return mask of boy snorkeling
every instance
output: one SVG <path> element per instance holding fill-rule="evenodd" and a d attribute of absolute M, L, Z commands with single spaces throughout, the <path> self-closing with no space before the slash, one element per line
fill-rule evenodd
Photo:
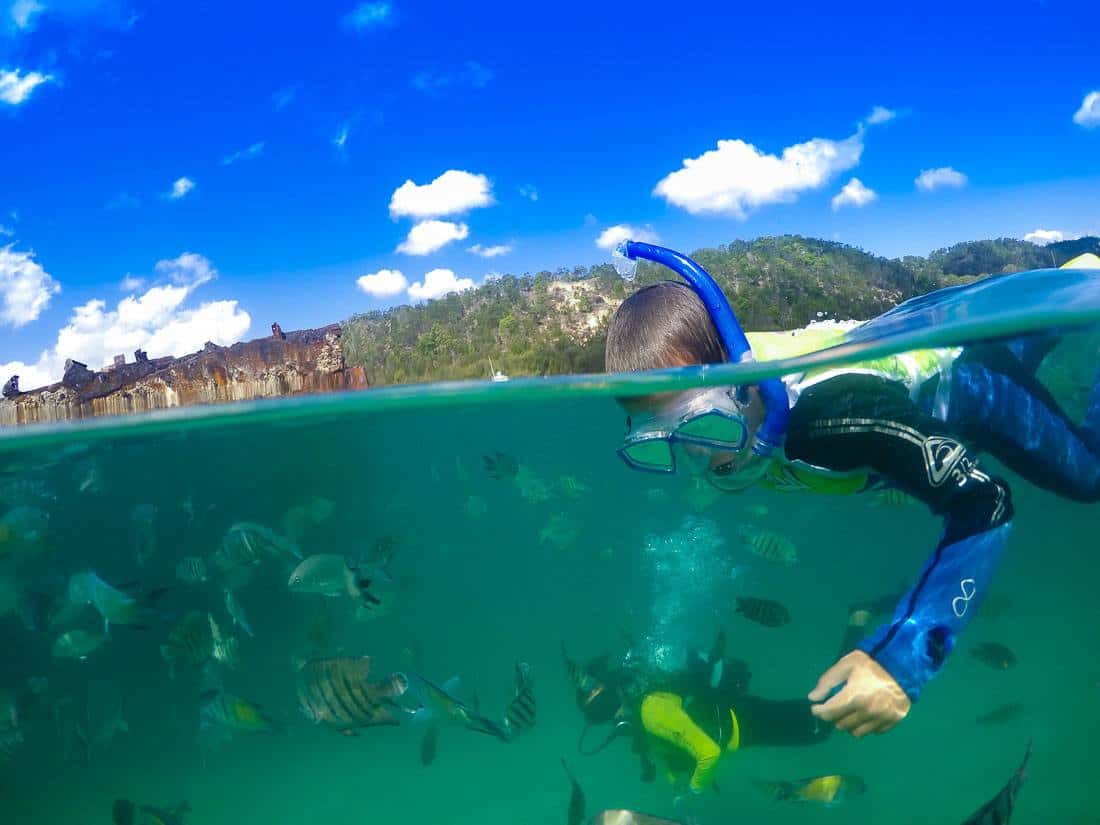
<path fill-rule="evenodd" d="M 905 718 L 927 682 L 938 672 L 983 598 L 1011 529 L 1013 510 L 1008 483 L 980 470 L 971 449 L 989 452 L 1030 482 L 1076 501 L 1100 501 L 1100 383 L 1093 387 L 1084 425 L 1074 424 L 1034 374 L 1059 338 L 1051 334 L 1035 334 L 1020 339 L 899 355 L 849 366 L 766 380 L 749 387 L 715 387 L 620 400 L 628 415 L 627 433 L 617 453 L 631 469 L 660 473 L 702 473 L 713 486 L 732 493 L 760 482 L 777 489 L 854 493 L 889 485 L 922 501 L 945 520 L 941 538 L 913 587 L 902 596 L 891 621 L 857 644 L 822 675 L 808 697 L 812 716 L 859 737 L 888 731 Z M 638 290 L 617 309 L 609 327 L 606 355 L 608 373 L 752 360 L 752 349 L 719 287 L 697 263 L 670 249 L 627 241 L 617 254 L 633 260 L 644 258 L 671 267 L 689 283 L 663 282 Z M 769 358 L 792 356 L 834 344 L 809 331 L 801 349 L 795 333 L 759 333 L 752 343 Z M 684 737 L 675 730 L 656 735 L 672 743 Z"/>

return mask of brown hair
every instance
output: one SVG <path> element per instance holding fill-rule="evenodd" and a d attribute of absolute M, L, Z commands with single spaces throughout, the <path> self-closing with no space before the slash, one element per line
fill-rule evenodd
<path fill-rule="evenodd" d="M 691 288 L 679 282 L 666 281 L 643 288 L 629 297 L 615 312 L 609 326 L 605 356 L 606 372 L 631 372 L 690 364 L 724 363 L 728 358 L 717 331 L 703 303 Z"/>

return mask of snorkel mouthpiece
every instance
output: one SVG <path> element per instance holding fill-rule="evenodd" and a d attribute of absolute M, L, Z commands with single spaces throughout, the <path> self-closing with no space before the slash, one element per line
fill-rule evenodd
<path fill-rule="evenodd" d="M 731 362 L 739 363 L 752 361 L 753 357 L 749 343 L 724 294 L 712 277 L 697 263 L 682 253 L 660 246 L 626 240 L 615 251 L 616 256 L 632 261 L 643 259 L 663 265 L 680 275 L 700 298 L 717 330 Z M 783 441 L 789 416 L 789 400 L 785 386 L 780 378 L 770 378 L 760 382 L 757 386 L 765 406 L 765 418 L 753 441 L 753 453 L 759 456 L 769 456 Z"/>

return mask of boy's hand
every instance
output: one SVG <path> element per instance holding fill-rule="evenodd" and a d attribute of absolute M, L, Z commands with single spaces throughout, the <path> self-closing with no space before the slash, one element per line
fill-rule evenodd
<path fill-rule="evenodd" d="M 817 718 L 835 724 L 836 729 L 850 731 L 857 739 L 872 733 L 884 733 L 892 728 L 907 715 L 911 706 L 910 700 L 898 684 L 882 666 L 863 651 L 856 650 L 846 655 L 824 673 L 808 697 L 814 704 L 811 711 Z M 843 688 L 827 701 L 823 701 L 833 689 L 842 684 Z"/>

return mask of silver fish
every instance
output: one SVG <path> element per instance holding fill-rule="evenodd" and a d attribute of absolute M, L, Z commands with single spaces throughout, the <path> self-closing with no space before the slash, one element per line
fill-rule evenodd
<path fill-rule="evenodd" d="M 350 596 L 359 600 L 368 605 L 380 605 L 381 601 L 369 591 L 371 579 L 361 575 L 359 568 L 350 566 L 343 556 L 335 554 L 318 554 L 309 557 L 301 562 L 292 573 L 288 581 L 288 587 L 292 592 L 322 595 L 329 597 Z"/>
<path fill-rule="evenodd" d="M 55 642 L 51 652 L 54 658 L 73 658 L 84 660 L 106 642 L 109 636 L 104 632 L 89 631 L 81 629 L 75 629 L 62 634 Z"/>
<path fill-rule="evenodd" d="M 243 607 L 234 595 L 233 591 L 228 588 L 224 590 L 224 598 L 226 609 L 232 619 L 235 626 L 239 626 L 250 638 L 254 637 L 254 633 L 248 619 Z"/>

